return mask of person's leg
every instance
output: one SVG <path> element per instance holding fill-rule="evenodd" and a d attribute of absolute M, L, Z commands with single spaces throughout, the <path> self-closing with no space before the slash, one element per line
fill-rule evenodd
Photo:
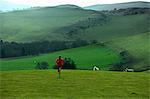
<path fill-rule="evenodd" d="M 58 78 L 60 78 L 60 67 L 58 67 Z"/>
<path fill-rule="evenodd" d="M 59 71 L 59 79 L 60 77 L 60 69 Z"/>

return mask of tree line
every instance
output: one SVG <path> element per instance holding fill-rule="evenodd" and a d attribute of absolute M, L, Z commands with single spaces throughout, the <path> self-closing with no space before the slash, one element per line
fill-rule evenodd
<path fill-rule="evenodd" d="M 125 15 L 123 16 L 130 15 L 143 14 L 150 14 L 150 8 L 142 8 L 135 7 L 131 8 L 125 8 L 121 9 L 113 8 L 115 9 L 108 11 L 110 10 L 105 10 L 101 11 L 105 14 L 116 15 Z"/>
<path fill-rule="evenodd" d="M 9 42 L 1 40 L 0 41 L 0 58 L 18 57 L 23 56 L 34 55 L 38 55 L 44 53 L 48 53 L 57 51 L 66 49 L 78 47 L 88 45 L 88 42 L 84 40 L 78 39 L 79 40 L 71 41 L 41 41 L 26 43 L 25 43 Z"/>

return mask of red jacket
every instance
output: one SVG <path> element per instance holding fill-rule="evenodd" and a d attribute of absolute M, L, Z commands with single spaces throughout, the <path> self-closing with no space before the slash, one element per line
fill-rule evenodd
<path fill-rule="evenodd" d="M 56 61 L 56 65 L 59 67 L 63 65 L 64 63 L 64 59 L 62 57 L 61 59 L 57 58 Z"/>

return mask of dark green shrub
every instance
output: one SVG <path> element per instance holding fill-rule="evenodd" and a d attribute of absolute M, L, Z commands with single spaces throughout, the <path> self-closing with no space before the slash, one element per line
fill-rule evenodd
<path fill-rule="evenodd" d="M 40 70 L 44 69 L 48 69 L 49 65 L 47 62 L 39 62 L 41 63 L 38 62 L 35 68 L 36 69 L 40 69 Z"/>
<path fill-rule="evenodd" d="M 121 62 L 114 64 L 110 66 L 109 70 L 112 71 L 124 71 L 125 69 L 126 67 L 127 69 L 127 65 L 125 63 Z"/>
<path fill-rule="evenodd" d="M 122 50 L 124 51 L 120 51 L 119 54 L 121 58 L 121 61 L 110 66 L 109 70 L 114 71 L 124 71 L 126 67 L 127 68 L 132 68 L 131 65 L 132 67 L 131 62 L 132 64 L 132 58 L 130 54 L 129 54 L 127 50 Z"/>
<path fill-rule="evenodd" d="M 96 40 L 91 40 L 91 44 L 97 44 L 99 42 Z"/>
<path fill-rule="evenodd" d="M 64 64 L 62 68 L 65 69 L 76 69 L 76 65 L 74 61 L 70 58 L 65 58 L 64 60 Z"/>

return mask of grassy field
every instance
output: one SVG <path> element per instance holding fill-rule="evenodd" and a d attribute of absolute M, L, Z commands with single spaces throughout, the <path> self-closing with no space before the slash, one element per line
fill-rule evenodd
<path fill-rule="evenodd" d="M 107 47 L 103 47 L 99 45 L 92 45 L 84 47 L 77 48 L 65 50 L 47 54 L 42 55 L 38 56 L 30 57 L 21 57 L 16 59 L 14 58 L 1 60 L 0 63 L 0 69 L 1 71 L 8 70 L 21 70 L 34 69 L 36 64 L 33 63 L 35 60 L 39 62 L 44 61 L 48 62 L 50 66 L 49 68 L 51 68 L 53 67 L 55 63 L 55 59 L 60 55 L 61 55 L 64 57 L 68 57 L 72 58 L 75 62 L 77 66 L 78 69 L 90 69 L 95 65 L 99 66 L 102 70 L 108 70 L 108 65 L 114 63 L 119 62 L 120 60 L 119 54 L 118 54 L 120 50 L 127 50 L 132 58 L 132 65 L 129 67 L 131 67 L 138 71 L 145 70 L 147 70 L 149 67 L 149 51 L 150 47 L 148 43 L 149 41 L 149 33 L 143 33 L 136 35 L 132 36 L 124 37 L 116 39 L 113 40 L 108 43 L 106 43 Z"/>
<path fill-rule="evenodd" d="M 49 99 L 86 99 L 104 99 L 136 99 L 148 99 L 150 98 L 149 93 L 149 87 L 150 89 L 149 82 L 149 74 L 145 72 L 141 73 L 116 72 L 104 72 L 80 70 L 74 70 L 76 71 L 68 70 L 63 70 L 62 72 L 61 79 L 57 79 L 57 71 L 52 70 L 48 70 L 44 71 L 40 70 L 42 71 L 14 71 L 0 72 L 0 78 L 1 82 L 0 91 L 1 97 L 2 99 L 17 98 L 22 99 L 26 98 L 33 99 L 42 99 L 40 98 Z"/>
<path fill-rule="evenodd" d="M 105 15 L 105 18 L 101 19 L 102 20 L 108 20 L 106 21 L 98 21 L 100 25 L 94 25 L 84 29 L 78 28 L 83 26 L 84 26 L 84 22 L 87 24 L 95 24 L 95 22 L 93 21 L 89 21 L 89 18 L 94 19 L 98 18 L 96 17 L 98 16 L 102 18 L 103 14 L 99 12 L 86 10 L 79 8 L 59 8 L 59 5 L 58 7 L 54 7 L 25 10 L 5 13 L 0 13 L 0 31 L 1 39 L 9 41 L 27 42 L 43 40 L 69 40 L 65 38 L 69 38 L 67 32 L 65 31 L 71 31 L 78 30 L 78 31 L 74 33 L 74 39 L 79 38 L 89 40 L 94 40 L 92 39 L 101 40 L 99 41 L 104 40 L 104 41 L 120 37 L 128 36 L 150 31 L 148 30 L 149 22 L 146 20 L 150 19 L 148 14 L 142 14 L 123 16 L 111 16 Z M 76 23 L 76 27 L 74 26 L 72 25 Z"/>
<path fill-rule="evenodd" d="M 150 33 L 142 33 L 137 35 L 126 37 L 120 38 L 112 40 L 108 45 L 112 48 L 118 50 L 118 51 L 121 50 L 127 50 L 133 59 L 133 68 L 137 69 L 138 70 L 145 70 L 147 68 L 148 70 L 149 66 L 149 56 L 150 50 L 149 52 L 150 46 L 149 41 L 150 35 L 149 35 Z"/>
<path fill-rule="evenodd" d="M 92 14 L 96 14 L 96 12 L 79 9 L 67 8 L 51 7 L 47 8 L 49 7 L 45 8 L 33 9 L 27 10 L 17 11 L 5 13 L 0 13 L 0 34 L 2 39 L 12 41 L 26 41 L 26 42 L 46 39 L 49 40 L 63 40 L 65 39 L 63 35 L 63 33 L 54 33 L 54 30 L 60 27 L 66 26 L 74 23 L 78 21 L 94 15 Z"/>
<path fill-rule="evenodd" d="M 147 32 L 149 31 L 149 21 L 146 20 L 149 20 L 149 15 L 147 14 L 139 14 L 137 15 L 120 16 L 112 16 L 110 18 L 109 16 L 110 20 L 102 25 L 99 25 L 85 30 L 84 32 L 84 36 L 82 38 L 89 40 L 91 40 L 95 39 L 101 41 L 108 41 L 113 39 L 117 39 L 121 37 L 126 37 L 135 35 Z"/>
<path fill-rule="evenodd" d="M 69 57 L 74 60 L 76 64 L 78 69 L 92 69 L 93 65 L 97 65 L 98 66 L 103 70 L 108 70 L 108 65 L 120 61 L 120 58 L 118 53 L 113 50 L 110 49 L 106 47 L 103 47 L 99 45 L 90 45 L 88 46 L 77 48 L 70 49 L 56 52 L 47 54 L 34 57 L 26 58 L 21 58 L 21 57 L 18 59 L 5 59 L 0 61 L 1 65 L 0 66 L 0 70 L 19 70 L 34 69 L 36 65 L 35 63 L 34 65 L 34 61 L 39 61 L 37 62 L 45 61 L 49 63 L 51 69 L 55 65 L 55 61 L 58 56 L 61 55 L 63 57 Z"/>

